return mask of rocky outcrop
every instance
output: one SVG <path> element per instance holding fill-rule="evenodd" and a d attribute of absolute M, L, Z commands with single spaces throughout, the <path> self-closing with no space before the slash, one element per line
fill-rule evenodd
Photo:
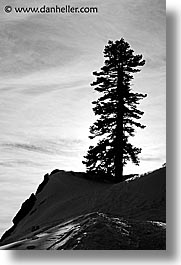
<path fill-rule="evenodd" d="M 44 177 L 44 178 L 43 182 L 39 185 L 35 194 L 37 195 L 38 194 L 41 192 L 48 182 L 49 180 L 49 174 L 46 174 Z"/>
<path fill-rule="evenodd" d="M 47 173 L 44 177 L 44 179 L 40 185 L 39 185 L 35 194 L 33 192 L 28 199 L 24 202 L 23 203 L 20 209 L 13 219 L 12 222 L 13 222 L 13 226 L 4 233 L 1 238 L 0 241 L 1 242 L 3 241 L 10 236 L 17 226 L 21 220 L 25 218 L 31 211 L 34 206 L 37 199 L 36 197 L 44 188 L 47 184 L 49 180 L 49 174 Z M 56 170 L 52 171 L 50 175 L 51 175 L 58 172 L 60 170 Z"/>
<path fill-rule="evenodd" d="M 14 226 L 15 225 L 16 225 L 30 212 L 34 205 L 36 201 L 36 197 L 33 192 L 28 199 L 22 204 L 21 208 L 13 219 Z"/>
<path fill-rule="evenodd" d="M 2 236 L 0 241 L 2 241 L 9 237 L 11 234 L 15 229 L 21 220 L 30 212 L 34 205 L 36 201 L 36 197 L 33 192 L 28 199 L 23 203 L 20 209 L 16 215 L 13 219 L 12 222 L 13 220 L 13 226 L 5 232 Z"/>

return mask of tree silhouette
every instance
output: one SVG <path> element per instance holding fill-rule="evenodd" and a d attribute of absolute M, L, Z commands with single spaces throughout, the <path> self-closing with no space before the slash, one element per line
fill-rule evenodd
<path fill-rule="evenodd" d="M 84 161 L 83 162 L 86 166 L 88 172 L 111 175 L 115 181 L 123 181 L 123 167 L 130 159 L 134 164 L 139 165 L 139 159 L 138 155 L 141 151 L 141 149 L 133 146 L 128 140 L 130 136 L 135 136 L 135 127 L 144 128 L 146 127 L 138 122 L 144 112 L 137 109 L 140 100 L 146 97 L 148 95 L 133 92 L 131 88 L 131 83 L 134 73 L 141 71 L 140 67 L 145 64 L 145 60 L 142 59 L 142 55 L 135 55 L 129 44 L 122 38 L 114 42 L 109 40 L 104 50 L 105 63 L 100 72 L 93 72 L 97 79 L 90 85 L 94 87 L 94 90 L 101 93 L 102 95 L 97 101 L 93 101 L 92 104 L 94 105 L 93 110 L 96 116 L 98 116 L 97 120 L 90 128 L 91 136 L 88 137 L 92 139 L 97 137 L 98 139 L 95 146 L 90 146 Z"/>

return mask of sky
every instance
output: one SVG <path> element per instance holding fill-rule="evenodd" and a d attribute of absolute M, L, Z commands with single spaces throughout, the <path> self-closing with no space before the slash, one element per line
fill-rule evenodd
<path fill-rule="evenodd" d="M 38 185 L 43 180 L 43 175 L 56 168 L 77 171 L 86 171 L 82 163 L 83 157 L 86 153 L 91 142 L 88 138 L 90 125 L 96 120 L 92 108 L 91 102 L 99 97 L 89 85 L 94 80 L 93 71 L 98 71 L 104 62 L 103 53 L 104 47 L 110 39 L 114 41 L 123 37 L 129 43 L 136 54 L 142 54 L 146 62 L 140 73 L 136 74 L 133 83 L 134 91 L 148 94 L 147 98 L 141 102 L 140 107 L 145 113 L 140 122 L 146 125 L 145 130 L 138 130 L 132 142 L 137 146 L 142 148 L 139 168 L 130 164 L 125 168 L 124 173 L 144 173 L 160 167 L 166 160 L 166 83 L 166 49 L 165 0 L 106 0 L 52 1 L 9 0 L 7 4 L 16 7 L 29 6 L 33 7 L 64 5 L 68 4 L 72 6 L 94 6 L 98 8 L 98 13 L 94 14 L 24 14 L 6 13 L 2 10 L 8 1 L 2 0 L 0 4 L 0 123 L 0 209 L 1 213 L 0 222 L 0 234 L 11 225 L 11 220 L 24 200 L 33 192 L 35 192 Z"/>

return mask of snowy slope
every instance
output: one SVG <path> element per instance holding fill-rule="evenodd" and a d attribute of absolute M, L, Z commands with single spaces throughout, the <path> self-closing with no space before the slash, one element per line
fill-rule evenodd
<path fill-rule="evenodd" d="M 137 242 L 135 238 L 139 238 L 140 231 L 145 231 L 145 235 L 150 234 L 152 238 L 157 242 L 158 234 L 161 234 L 162 241 L 160 249 L 165 248 L 165 228 L 164 224 L 166 220 L 165 204 L 166 200 L 165 196 L 166 182 L 166 169 L 162 168 L 149 174 L 131 181 L 127 181 L 117 184 L 101 183 L 85 179 L 83 174 L 79 173 L 60 171 L 49 176 L 48 180 L 35 195 L 35 201 L 31 209 L 22 220 L 18 221 L 12 232 L 0 243 L 2 245 L 21 240 L 23 240 L 24 244 L 20 243 L 21 249 L 27 245 L 27 238 L 37 237 L 41 244 L 37 244 L 35 248 L 40 248 L 47 249 L 46 240 L 52 232 L 49 230 L 57 232 L 59 236 L 62 232 L 65 237 L 66 226 L 64 222 L 74 222 L 79 218 L 76 227 L 84 227 L 79 234 L 79 238 L 82 238 L 84 233 L 91 227 L 94 231 L 92 224 L 97 224 L 98 229 L 103 226 L 107 230 L 101 229 L 102 236 L 110 233 L 114 238 L 115 231 L 114 229 L 116 220 L 119 222 L 116 225 L 119 231 L 123 231 L 121 222 L 131 224 L 131 231 L 136 230 L 136 237 L 130 242 L 133 242 L 124 246 L 120 241 L 124 233 L 120 232 L 118 239 L 112 247 L 113 250 L 118 247 L 121 249 L 147 249 L 152 249 L 147 240 L 145 244 Z M 93 242 L 88 238 L 80 248 L 79 244 L 80 249 L 100 249 L 100 246 L 96 245 L 92 237 Z M 75 245 L 72 242 L 75 232 L 80 230 L 72 226 L 72 230 L 73 235 L 69 238 L 69 247 L 72 243 L 72 249 L 76 249 Z M 109 249 L 108 245 L 103 246 L 101 242 L 102 249 Z M 84 226 L 85 220 L 90 225 Z M 54 244 L 49 238 L 48 243 Z M 151 244 L 156 247 L 153 239 Z M 57 237 L 53 236 L 54 240 L 57 241 Z M 101 220 L 100 216 L 105 216 Z M 37 236 L 42 235 L 44 230 L 44 236 Z M 130 231 L 126 232 L 130 235 Z M 55 249 L 59 249 L 58 245 Z M 15 248 L 18 248 L 15 243 Z"/>

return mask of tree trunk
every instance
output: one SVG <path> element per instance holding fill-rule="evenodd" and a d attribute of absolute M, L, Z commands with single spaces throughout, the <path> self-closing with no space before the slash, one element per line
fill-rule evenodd
<path fill-rule="evenodd" d="M 118 72 L 117 91 L 118 98 L 117 111 L 117 122 L 116 131 L 115 150 L 115 180 L 116 182 L 120 182 L 123 181 L 123 115 L 124 111 L 123 109 L 124 105 L 123 98 L 123 66 L 122 66 L 118 68 Z"/>

